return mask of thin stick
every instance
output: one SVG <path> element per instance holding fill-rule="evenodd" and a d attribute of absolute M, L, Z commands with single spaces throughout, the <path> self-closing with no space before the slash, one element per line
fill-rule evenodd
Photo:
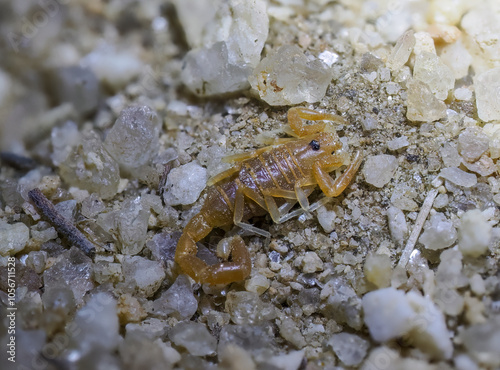
<path fill-rule="evenodd" d="M 397 267 L 405 268 L 414 249 L 416 243 L 421 232 L 423 226 L 432 207 L 434 200 L 438 193 L 438 189 L 433 189 L 428 192 L 421 209 L 418 215 L 416 220 L 412 231 L 407 241 L 405 248 L 402 253 Z"/>
<path fill-rule="evenodd" d="M 86 255 L 91 256 L 95 253 L 95 245 L 89 241 L 73 224 L 58 213 L 54 206 L 43 194 L 38 187 L 28 192 L 28 195 L 39 211 L 54 227 L 60 235 L 66 238 L 69 243 L 76 246 L 82 250 Z"/>

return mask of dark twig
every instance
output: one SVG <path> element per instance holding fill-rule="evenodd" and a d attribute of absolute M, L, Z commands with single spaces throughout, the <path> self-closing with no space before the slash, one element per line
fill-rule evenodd
<path fill-rule="evenodd" d="M 55 228 L 59 234 L 67 239 L 71 244 L 76 246 L 82 250 L 86 255 L 91 256 L 95 253 L 95 247 L 73 224 L 58 213 L 54 206 L 43 194 L 38 187 L 28 192 L 29 197 L 41 213 Z"/>
<path fill-rule="evenodd" d="M 0 152 L 0 159 L 4 164 L 16 169 L 24 171 L 28 171 L 37 167 L 38 163 L 34 160 L 14 153 L 8 152 Z"/>

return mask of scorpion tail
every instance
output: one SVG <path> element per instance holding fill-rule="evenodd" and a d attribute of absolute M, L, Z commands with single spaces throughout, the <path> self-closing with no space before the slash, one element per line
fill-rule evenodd
<path fill-rule="evenodd" d="M 213 227 L 207 221 L 202 213 L 200 213 L 192 218 L 186 227 L 178 243 L 175 256 L 175 260 L 179 265 L 183 271 L 196 281 L 200 283 L 217 284 L 226 284 L 244 279 L 251 273 L 251 262 L 250 255 L 241 237 L 237 236 L 232 237 L 230 241 L 232 261 L 219 263 L 212 265 L 208 265 L 202 260 L 196 256 L 197 250 L 196 243 L 209 234 Z"/>

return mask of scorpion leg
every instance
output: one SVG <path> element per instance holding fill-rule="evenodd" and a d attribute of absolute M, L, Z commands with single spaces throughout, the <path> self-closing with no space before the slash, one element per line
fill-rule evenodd
<path fill-rule="evenodd" d="M 231 250 L 232 262 L 225 262 L 212 265 L 208 265 L 196 256 L 197 250 L 196 242 L 202 239 L 209 234 L 212 229 L 202 213 L 199 213 L 189 222 L 179 240 L 175 256 L 175 260 L 179 265 L 183 271 L 196 281 L 200 283 L 217 284 L 224 284 L 245 279 L 250 274 L 251 268 L 251 261 L 249 253 L 241 237 L 237 236 L 233 237 L 230 242 Z"/>
<path fill-rule="evenodd" d="M 241 164 L 237 164 L 230 168 L 210 178 L 207 182 L 207 186 L 210 186 L 232 175 L 237 172 L 241 169 Z"/>
<path fill-rule="evenodd" d="M 233 223 L 237 226 L 241 228 L 251 232 L 268 238 L 270 237 L 270 233 L 266 231 L 249 224 L 242 221 L 243 217 L 244 211 L 245 192 L 249 193 L 250 189 L 246 188 L 240 182 L 235 195 L 235 203 L 234 208 Z"/>
<path fill-rule="evenodd" d="M 335 115 L 327 113 L 321 113 L 311 109 L 300 107 L 296 107 L 289 109 L 287 117 L 288 117 L 288 121 L 292 130 L 296 133 L 298 137 L 304 137 L 313 134 L 325 131 L 326 124 L 324 122 L 307 125 L 303 120 L 307 120 L 318 121 L 323 120 L 336 121 L 346 123 L 346 122 L 342 117 Z"/>
<path fill-rule="evenodd" d="M 354 159 L 343 173 L 335 181 L 324 169 L 324 167 L 331 167 L 338 164 L 333 162 L 329 163 L 324 161 L 315 163 L 313 167 L 313 174 L 319 186 L 325 195 L 329 197 L 336 197 L 342 193 L 348 185 L 356 173 L 362 161 L 362 154 L 358 151 L 355 155 Z"/>

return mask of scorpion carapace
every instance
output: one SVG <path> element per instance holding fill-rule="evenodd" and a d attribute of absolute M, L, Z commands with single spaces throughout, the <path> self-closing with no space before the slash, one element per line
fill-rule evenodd
<path fill-rule="evenodd" d="M 210 182 L 206 200 L 200 212 L 189 221 L 177 245 L 175 260 L 184 272 L 200 283 L 217 284 L 224 284 L 245 279 L 251 273 L 251 258 L 246 246 L 240 236 L 234 236 L 230 239 L 231 261 L 208 265 L 198 257 L 196 243 L 208 235 L 213 228 L 228 226 L 233 224 L 257 234 L 269 237 L 269 233 L 244 222 L 252 217 L 269 213 L 274 222 L 279 223 L 301 213 L 296 211 L 287 213 L 298 202 L 303 210 L 310 211 L 318 207 L 318 203 L 309 206 L 308 196 L 317 184 L 327 197 L 335 197 L 342 193 L 357 172 L 362 158 L 359 150 L 343 173 L 335 181 L 328 173 L 346 163 L 346 153 L 342 150 L 342 144 L 334 130 L 323 121 L 344 121 L 341 117 L 304 108 L 291 108 L 288 112 L 288 122 L 297 139 L 287 139 L 283 144 L 271 146 L 237 156 L 238 160 L 233 167 L 216 176 Z M 322 121 L 307 125 L 303 120 Z"/>

